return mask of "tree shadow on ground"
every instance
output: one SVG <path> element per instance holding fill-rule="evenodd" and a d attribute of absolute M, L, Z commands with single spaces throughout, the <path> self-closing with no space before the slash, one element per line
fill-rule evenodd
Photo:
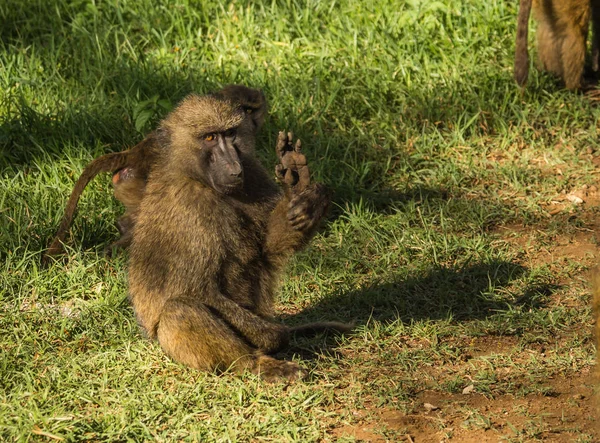
<path fill-rule="evenodd" d="M 148 65 L 122 65 L 105 74 L 109 78 L 119 73 L 119 89 L 136 91 L 137 101 L 133 97 L 114 93 L 114 86 L 110 80 L 104 80 L 99 86 L 106 90 L 106 99 L 101 102 L 96 98 L 94 103 L 77 100 L 53 112 L 42 113 L 36 110 L 32 102 L 21 96 L 13 96 L 9 112 L 0 121 L 0 169 L 4 167 L 14 168 L 38 163 L 51 158 L 62 158 L 66 147 L 76 147 L 81 150 L 90 151 L 99 145 L 103 146 L 102 153 L 122 150 L 132 146 L 145 137 L 135 129 L 135 124 L 132 120 L 132 110 L 137 103 L 155 95 L 175 103 L 191 92 L 216 91 L 219 87 L 216 82 L 198 81 L 187 75 L 172 72 L 168 74 L 158 72 Z M 143 133 L 149 132 L 167 112 L 158 108 Z"/>

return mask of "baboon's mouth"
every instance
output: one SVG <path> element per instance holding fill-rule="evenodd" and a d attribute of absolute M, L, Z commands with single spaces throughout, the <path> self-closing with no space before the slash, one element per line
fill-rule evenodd
<path fill-rule="evenodd" d="M 241 178 L 232 183 L 224 184 L 220 185 L 218 189 L 220 193 L 230 195 L 228 194 L 233 194 L 243 189 L 243 182 L 244 184 L 243 178 Z"/>

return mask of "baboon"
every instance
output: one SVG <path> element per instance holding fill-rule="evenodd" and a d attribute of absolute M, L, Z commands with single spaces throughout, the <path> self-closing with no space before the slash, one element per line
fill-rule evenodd
<path fill-rule="evenodd" d="M 63 243 L 75 212 L 78 201 L 85 187 L 96 175 L 102 172 L 113 172 L 112 182 L 115 196 L 125 207 L 125 213 L 118 219 L 117 224 L 121 237 L 104 250 L 109 253 L 115 248 L 128 246 L 131 240 L 131 232 L 137 216 L 137 209 L 143 196 L 148 176 L 155 162 L 158 153 L 163 147 L 163 142 L 160 130 L 151 133 L 142 141 L 129 150 L 115 153 L 110 153 L 97 158 L 88 164 L 77 181 L 69 199 L 62 219 L 56 234 L 44 255 L 44 262 L 49 258 L 64 253 Z M 228 99 L 239 106 L 249 117 L 255 132 L 260 129 L 265 120 L 267 107 L 264 95 L 260 90 L 250 88 L 240 85 L 228 85 L 216 94 Z"/>
<path fill-rule="evenodd" d="M 527 80 L 529 68 L 529 61 L 527 45 L 528 23 L 533 1 L 534 15 L 538 23 L 537 36 L 537 44 L 539 61 L 541 68 L 557 75 L 564 81 L 566 88 L 572 90 L 588 88 L 593 85 L 584 82 L 584 68 L 586 53 L 586 43 L 590 19 L 593 23 L 592 56 L 592 71 L 597 72 L 599 68 L 600 54 L 600 0 L 521 0 L 520 1 L 517 25 L 514 72 L 514 77 L 518 85 L 524 86 Z"/>
<path fill-rule="evenodd" d="M 179 362 L 199 370 L 220 371 L 230 367 L 239 372 L 248 370 L 268 380 L 302 378 L 306 373 L 295 363 L 276 359 L 268 355 L 286 346 L 290 333 L 326 329 L 347 332 L 352 326 L 334 322 L 311 324 L 291 329 L 270 319 L 278 275 L 289 257 L 308 242 L 315 231 L 329 204 L 328 192 L 322 184 L 310 183 L 308 167 L 299 142 L 293 143 L 293 134 L 279 133 L 277 149 L 280 164 L 275 167 L 281 186 L 276 184 L 254 155 L 255 132 L 239 107 L 221 97 L 191 95 L 161 122 L 159 129 L 168 141 L 149 177 L 133 231 L 129 262 L 129 296 L 139 323 L 149 338 L 157 340 L 167 355 Z"/>

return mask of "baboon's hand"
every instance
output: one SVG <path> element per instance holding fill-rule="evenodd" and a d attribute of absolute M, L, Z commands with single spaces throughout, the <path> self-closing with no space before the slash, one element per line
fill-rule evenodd
<path fill-rule="evenodd" d="M 280 162 L 275 168 L 277 179 L 295 194 L 299 193 L 306 189 L 310 183 L 310 174 L 306 158 L 301 152 L 301 141 L 298 139 L 294 145 L 293 140 L 293 132 L 286 133 L 283 131 L 279 132 L 276 149 L 278 158 Z"/>
<path fill-rule="evenodd" d="M 326 212 L 330 202 L 329 192 L 324 185 L 318 183 L 309 186 L 301 192 L 293 196 L 289 204 L 287 215 L 289 223 L 293 229 L 303 232 L 308 232 L 315 228 Z"/>

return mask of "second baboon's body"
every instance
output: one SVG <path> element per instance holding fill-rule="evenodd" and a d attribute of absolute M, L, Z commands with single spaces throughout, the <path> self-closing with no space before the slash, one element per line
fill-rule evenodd
<path fill-rule="evenodd" d="M 600 4 L 599 0 L 521 0 L 520 5 L 517 29 L 515 65 L 515 77 L 518 84 L 524 85 L 527 79 L 528 70 L 527 35 L 529 12 L 533 8 L 534 17 L 538 23 L 537 36 L 537 43 L 539 63 L 541 68 L 562 78 L 567 89 L 578 89 L 584 87 L 583 78 L 586 53 L 586 44 L 590 20 L 593 24 L 594 32 L 592 43 L 592 69 L 598 72 L 599 50 L 598 40 L 600 36 L 598 27 L 600 23 L 599 8 Z"/>
<path fill-rule="evenodd" d="M 586 50 L 586 42 L 591 14 L 590 0 L 534 0 L 533 11 L 538 24 L 537 37 L 537 43 L 540 63 L 542 68 L 564 79 L 565 85 L 568 89 L 575 89 L 581 86 Z"/>

